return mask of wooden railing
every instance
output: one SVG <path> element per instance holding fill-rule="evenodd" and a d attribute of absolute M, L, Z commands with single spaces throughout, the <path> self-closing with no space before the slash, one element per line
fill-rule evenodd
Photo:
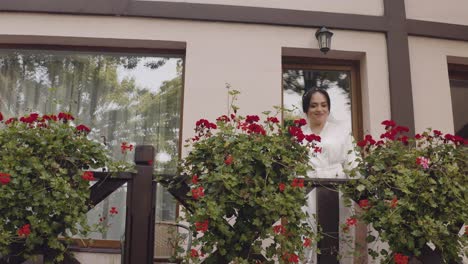
<path fill-rule="evenodd" d="M 136 263 L 147 264 L 153 263 L 155 210 L 156 184 L 153 178 L 153 172 L 154 146 L 138 145 L 135 149 L 135 155 L 136 173 L 124 172 L 117 173 L 109 172 L 98 172 L 93 174 L 98 180 L 91 188 L 91 202 L 90 209 L 106 198 L 116 190 L 126 183 L 127 188 L 125 234 L 122 262 L 124 264 L 132 264 Z"/>

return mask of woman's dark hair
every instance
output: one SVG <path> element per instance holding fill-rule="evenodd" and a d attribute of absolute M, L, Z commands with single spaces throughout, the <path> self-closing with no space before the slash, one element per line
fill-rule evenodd
<path fill-rule="evenodd" d="M 311 96 L 317 92 L 320 93 L 325 96 L 328 106 L 328 110 L 330 111 L 331 104 L 329 95 L 326 90 L 315 87 L 312 87 L 304 94 L 302 98 L 302 102 L 303 112 L 306 113 L 307 113 L 310 105 Z"/>

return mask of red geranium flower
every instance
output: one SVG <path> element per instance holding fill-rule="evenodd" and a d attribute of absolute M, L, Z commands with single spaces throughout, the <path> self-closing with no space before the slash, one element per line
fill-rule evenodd
<path fill-rule="evenodd" d="M 259 117 L 256 115 L 247 115 L 246 118 L 246 122 L 251 124 L 255 122 L 258 122 L 259 121 Z"/>
<path fill-rule="evenodd" d="M 17 118 L 12 118 L 14 117 L 10 118 L 9 119 L 5 121 L 6 126 L 7 125 L 16 121 L 17 121 Z"/>
<path fill-rule="evenodd" d="M 30 228 L 30 224 L 26 224 L 24 225 L 20 228 L 19 228 L 17 232 L 18 236 L 22 237 L 26 237 L 30 235 L 31 231 Z"/>
<path fill-rule="evenodd" d="M 286 232 L 286 228 L 282 225 L 280 224 L 275 226 L 274 225 L 273 229 L 275 233 L 280 234 L 285 234 Z"/>
<path fill-rule="evenodd" d="M 304 241 L 303 246 L 306 247 L 310 247 L 311 243 L 311 239 L 307 238 L 305 238 Z"/>
<path fill-rule="evenodd" d="M 4 118 L 1 112 L 0 113 L 0 121 L 3 121 Z"/>
<path fill-rule="evenodd" d="M 363 210 L 368 209 L 370 208 L 370 205 L 368 199 L 362 199 L 364 200 L 360 200 L 358 204 L 359 204 L 360 208 L 365 209 Z"/>
<path fill-rule="evenodd" d="M 266 132 L 262 126 L 254 123 L 251 123 L 247 128 L 247 133 L 251 133 L 258 134 L 266 135 Z"/>
<path fill-rule="evenodd" d="M 394 256 L 394 260 L 395 264 L 408 264 L 409 257 L 399 253 L 396 253 Z"/>
<path fill-rule="evenodd" d="M 191 257 L 196 258 L 194 257 L 199 257 L 199 254 L 197 250 L 193 249 L 191 249 Z"/>
<path fill-rule="evenodd" d="M 128 142 L 122 142 L 121 145 L 121 150 L 123 154 L 126 153 L 127 150 L 130 151 L 134 150 L 133 149 L 133 145 L 131 144 L 126 143 Z"/>
<path fill-rule="evenodd" d="M 299 120 L 294 120 L 294 124 L 299 127 L 303 126 L 307 124 L 307 121 L 304 119 L 297 119 Z"/>
<path fill-rule="evenodd" d="M 303 188 L 304 186 L 304 179 L 295 178 L 292 183 L 291 185 L 292 187 L 296 187 Z"/>
<path fill-rule="evenodd" d="M 94 178 L 94 173 L 91 171 L 85 171 L 82 176 L 82 179 L 89 181 L 93 181 L 97 179 Z"/>
<path fill-rule="evenodd" d="M 357 223 L 357 219 L 352 217 L 350 219 L 349 217 L 346 221 L 346 225 L 349 227 L 353 226 Z"/>
<path fill-rule="evenodd" d="M 305 138 L 308 142 L 316 141 L 319 142 L 321 141 L 321 137 L 317 135 L 313 134 L 308 134 L 310 135 L 306 135 Z"/>
<path fill-rule="evenodd" d="M 118 209 L 117 211 L 116 207 L 111 207 L 111 210 L 109 211 L 111 215 L 118 214 Z"/>
<path fill-rule="evenodd" d="M 73 120 L 75 119 L 71 114 L 60 112 L 58 115 L 58 119 L 61 120 L 67 121 L 69 120 Z"/>
<path fill-rule="evenodd" d="M 233 156 L 231 155 L 227 155 L 224 161 L 225 164 L 227 165 L 231 165 L 233 162 Z"/>
<path fill-rule="evenodd" d="M 86 126 L 82 124 L 78 126 L 75 128 L 79 131 L 83 131 L 88 133 L 92 130 Z"/>
<path fill-rule="evenodd" d="M 205 196 L 204 191 L 204 189 L 201 185 L 200 187 L 192 189 L 192 195 L 195 200 L 199 200 L 198 199 Z"/>
<path fill-rule="evenodd" d="M 357 144 L 358 146 L 362 148 L 366 146 L 367 144 L 367 140 L 362 140 L 361 142 L 360 140 Z"/>
<path fill-rule="evenodd" d="M 275 123 L 279 123 L 279 119 L 276 117 L 268 117 L 267 120 L 267 122 Z"/>
<path fill-rule="evenodd" d="M 228 116 L 224 115 L 221 116 L 216 119 L 216 121 L 223 122 L 229 122 L 230 120 Z"/>
<path fill-rule="evenodd" d="M 208 230 L 209 220 L 207 219 L 202 222 L 195 222 L 195 226 L 197 231 L 206 232 Z"/>
<path fill-rule="evenodd" d="M 391 202 L 390 207 L 392 208 L 396 208 L 398 203 L 398 200 L 396 196 L 394 196 Z"/>
<path fill-rule="evenodd" d="M 292 263 L 299 263 L 299 259 L 298 255 L 297 255 L 293 253 L 292 252 L 289 256 L 288 261 Z"/>
<path fill-rule="evenodd" d="M 279 183 L 279 187 L 278 185 L 280 191 L 283 192 L 285 189 L 286 185 L 283 183 Z"/>
<path fill-rule="evenodd" d="M 386 120 L 381 123 L 381 124 L 386 126 L 386 130 L 388 127 L 392 127 L 396 126 L 396 124 L 393 120 Z"/>
<path fill-rule="evenodd" d="M 192 183 L 194 184 L 198 184 L 198 175 L 193 175 L 192 178 Z"/>
<path fill-rule="evenodd" d="M 4 185 L 8 184 L 11 180 L 11 175 L 7 173 L 0 173 L 0 182 L 3 186 Z"/>

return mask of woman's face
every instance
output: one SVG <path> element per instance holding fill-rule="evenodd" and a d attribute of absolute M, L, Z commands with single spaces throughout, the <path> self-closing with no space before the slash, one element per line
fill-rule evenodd
<path fill-rule="evenodd" d="M 325 96 L 319 92 L 315 92 L 311 97 L 309 108 L 307 114 L 309 121 L 314 125 L 321 125 L 325 123 L 329 115 L 329 113 L 328 104 Z"/>

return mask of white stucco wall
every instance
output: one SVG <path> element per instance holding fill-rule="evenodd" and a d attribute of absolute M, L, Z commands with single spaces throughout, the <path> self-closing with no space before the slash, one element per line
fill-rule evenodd
<path fill-rule="evenodd" d="M 81 252 L 75 252 L 73 253 L 76 259 L 82 264 L 121 264 L 121 255 L 119 254 L 94 253 Z"/>
<path fill-rule="evenodd" d="M 464 25 L 468 25 L 468 1 L 464 0 L 446 0 L 442 1 L 438 0 L 405 0 L 406 14 L 409 19 L 425 20 L 430 21 Z"/>
<path fill-rule="evenodd" d="M 287 1 L 281 0 L 164 0 L 164 2 L 184 2 L 193 3 L 214 4 L 225 5 L 244 6 L 259 7 L 276 8 L 298 10 L 318 11 L 355 14 L 372 15 L 379 16 L 383 15 L 383 0 L 360 0 L 356 1 L 344 0 L 291 0 Z M 159 1 L 157 0 L 149 0 L 152 1 Z"/>
<path fill-rule="evenodd" d="M 282 71 L 281 66 L 282 48 L 287 47 L 308 49 L 317 53 L 318 44 L 314 36 L 316 29 L 225 23 L 217 23 L 141 18 L 55 15 L 16 13 L 0 13 L 0 42 L 7 43 L 96 45 L 105 46 L 125 43 L 123 47 L 141 46 L 158 48 L 165 44 L 160 41 L 175 41 L 186 44 L 186 61 L 184 94 L 183 139 L 191 137 L 195 121 L 201 118 L 213 119 L 227 111 L 227 92 L 224 85 L 229 82 L 232 87 L 241 91 L 239 103 L 242 113 L 257 114 L 281 104 L 281 81 Z M 335 51 L 348 51 L 361 54 L 361 78 L 363 98 L 364 124 L 365 132 L 380 133 L 380 121 L 390 117 L 389 91 L 385 34 L 335 30 L 332 46 Z M 334 56 L 332 51 L 326 57 Z"/>
<path fill-rule="evenodd" d="M 468 58 L 468 42 L 455 41 L 435 39 L 419 37 L 410 37 L 409 42 L 412 86 L 416 132 L 422 131 L 428 127 L 441 130 L 448 133 L 453 133 L 454 131 L 452 104 L 449 79 L 448 74 L 448 66 L 449 56 L 462 57 Z M 464 101 L 468 101 L 467 97 Z"/>

